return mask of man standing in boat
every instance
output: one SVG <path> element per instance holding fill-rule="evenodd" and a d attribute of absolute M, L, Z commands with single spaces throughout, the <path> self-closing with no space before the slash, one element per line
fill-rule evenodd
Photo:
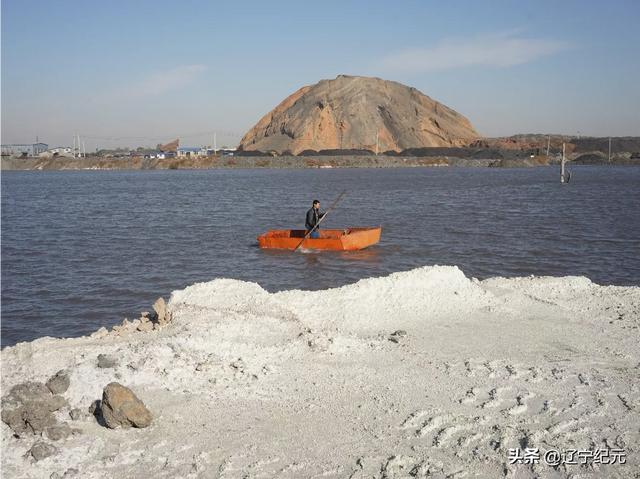
<path fill-rule="evenodd" d="M 309 209 L 306 214 L 306 219 L 305 226 L 307 233 L 312 230 L 313 230 L 309 237 L 313 239 L 318 239 L 320 236 L 319 231 L 319 227 L 320 226 L 316 227 L 320 220 L 325 214 L 320 212 L 320 203 L 317 199 L 313 201 L 312 208 Z"/>

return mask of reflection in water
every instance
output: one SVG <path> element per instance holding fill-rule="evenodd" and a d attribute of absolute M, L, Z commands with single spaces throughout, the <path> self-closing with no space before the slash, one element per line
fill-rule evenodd
<path fill-rule="evenodd" d="M 363 262 L 371 263 L 372 264 L 376 264 L 380 262 L 381 248 L 379 245 L 375 245 L 366 249 L 355 251 L 344 251 L 338 253 L 342 259 L 350 261 Z"/>
<path fill-rule="evenodd" d="M 330 261 L 351 262 L 362 262 L 369 263 L 373 265 L 379 262 L 381 251 L 379 246 L 373 246 L 362 250 L 354 251 L 327 251 L 304 249 L 302 248 L 295 252 L 289 251 L 282 251 L 282 253 L 295 254 L 301 253 L 309 265 L 315 265 L 322 264 L 322 260 Z M 270 250 L 265 249 L 261 250 L 266 254 L 272 254 Z M 347 267 L 349 266 L 343 263 L 343 266 Z"/>
<path fill-rule="evenodd" d="M 309 266 L 314 266 L 320 264 L 320 255 L 324 253 L 322 252 L 315 251 L 309 250 L 305 250 L 303 251 L 299 251 L 305 256 L 303 256 L 305 260 Z M 290 254 L 294 254 L 296 253 L 292 253 Z"/>

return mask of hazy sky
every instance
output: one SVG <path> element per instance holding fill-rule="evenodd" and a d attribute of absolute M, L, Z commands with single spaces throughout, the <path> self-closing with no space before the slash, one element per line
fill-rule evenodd
<path fill-rule="evenodd" d="M 52 146 L 70 145 L 75 132 L 83 136 L 88 151 L 100 147 L 154 145 L 180 136 L 182 145 L 211 144 L 216 131 L 219 145 L 236 145 L 242 134 L 280 101 L 299 87 L 341 74 L 376 76 L 410 85 L 466 115 L 481 134 L 493 137 L 525 132 L 594 135 L 640 135 L 640 1 L 398 1 L 244 2 L 184 1 L 55 1 L 2 0 L 2 143 L 31 142 L 37 137 Z"/>

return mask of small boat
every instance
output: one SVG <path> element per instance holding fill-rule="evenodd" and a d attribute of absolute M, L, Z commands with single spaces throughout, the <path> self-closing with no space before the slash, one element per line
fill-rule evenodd
<path fill-rule="evenodd" d="M 299 244 L 301 249 L 346 251 L 361 250 L 379 242 L 381 234 L 381 227 L 359 227 L 357 228 L 320 230 L 320 238 L 315 239 L 307 238 L 300 246 L 300 243 L 307 233 L 305 230 L 271 230 L 257 237 L 260 248 L 295 250 Z"/>

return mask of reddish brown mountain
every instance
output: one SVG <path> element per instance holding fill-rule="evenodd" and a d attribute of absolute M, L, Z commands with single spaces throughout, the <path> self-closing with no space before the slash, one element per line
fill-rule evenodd
<path fill-rule="evenodd" d="M 416 90 L 396 82 L 373 78 L 341 75 L 332 80 L 323 80 L 312 86 L 305 86 L 288 97 L 258 122 L 241 140 L 240 147 L 244 151 L 252 150 L 300 153 L 304 150 L 347 149 L 389 150 L 400 151 L 407 148 L 437 146 L 463 146 L 480 137 L 467 118 Z"/>

